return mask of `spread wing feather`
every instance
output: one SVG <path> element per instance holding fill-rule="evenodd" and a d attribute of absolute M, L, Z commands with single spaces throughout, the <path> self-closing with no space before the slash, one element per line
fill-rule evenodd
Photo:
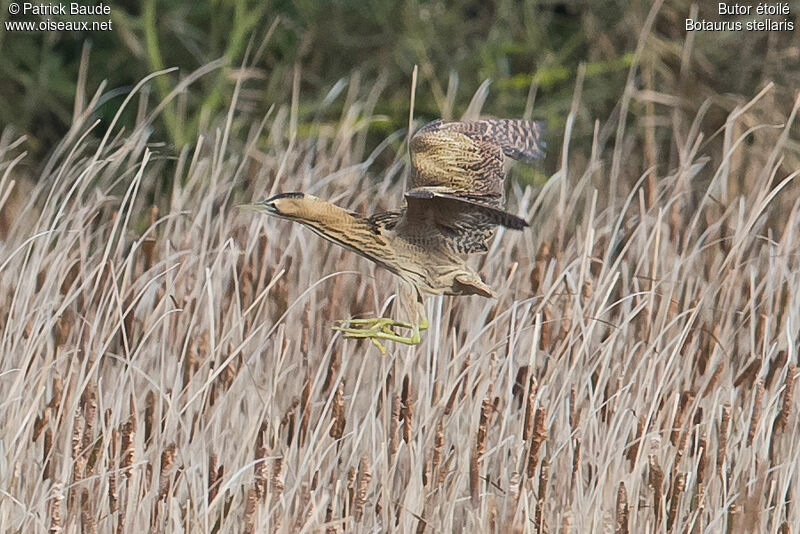
<path fill-rule="evenodd" d="M 497 224 L 520 230 L 528 225 L 525 221 L 504 211 L 504 156 L 529 161 L 543 156 L 542 123 L 526 120 L 486 119 L 474 121 L 446 122 L 439 120 L 427 124 L 412 137 L 410 145 L 412 170 L 406 195 L 407 205 L 403 226 L 407 232 L 428 235 L 432 232 L 440 232 L 448 248 L 460 253 L 487 251 L 486 243 L 492 236 Z"/>

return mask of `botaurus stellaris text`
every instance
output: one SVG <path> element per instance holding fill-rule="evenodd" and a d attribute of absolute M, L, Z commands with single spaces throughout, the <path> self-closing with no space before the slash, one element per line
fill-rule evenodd
<path fill-rule="evenodd" d="M 439 119 L 422 127 L 410 140 L 411 173 L 405 196 L 405 206 L 398 210 L 366 216 L 352 212 L 310 195 L 299 192 L 284 193 L 245 207 L 303 224 L 319 235 L 365 257 L 395 274 L 403 281 L 398 297 L 408 323 L 389 318 L 355 319 L 340 321 L 334 328 L 350 338 L 368 338 L 384 353 L 383 340 L 414 345 L 420 343 L 420 332 L 428 327 L 422 304 L 423 295 L 477 295 L 494 298 L 494 292 L 465 261 L 468 254 L 487 252 L 487 244 L 498 224 L 518 231 L 529 225 L 526 221 L 505 211 L 504 178 L 504 156 L 519 160 L 530 161 L 543 157 L 542 124 L 529 120 L 483 119 L 485 120 L 446 122 Z M 411 335 L 401 336 L 393 328 L 409 329 Z"/>

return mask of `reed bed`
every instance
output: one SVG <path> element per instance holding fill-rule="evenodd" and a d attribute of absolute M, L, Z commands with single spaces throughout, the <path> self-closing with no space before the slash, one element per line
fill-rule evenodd
<path fill-rule="evenodd" d="M 384 357 L 368 342 L 346 340 L 329 328 L 335 318 L 392 312 L 393 276 L 289 223 L 237 212 L 235 205 L 279 191 L 303 190 L 363 212 L 394 207 L 402 200 L 406 132 L 398 132 L 371 153 L 364 146 L 376 99 L 347 92 L 342 116 L 301 137 L 295 121 L 297 101 L 278 107 L 239 137 L 230 133 L 234 108 L 218 130 L 175 155 L 149 138 L 154 105 L 134 90 L 126 106 L 140 106 L 136 129 L 91 123 L 92 100 L 23 195 L 19 143 L 8 134 L 0 142 L 0 202 L 8 220 L 0 240 L 0 523 L 2 532 L 604 532 L 627 533 L 796 532 L 800 513 L 792 504 L 800 466 L 797 378 L 800 325 L 800 211 L 793 126 L 796 110 L 765 106 L 774 90 L 770 87 L 730 113 L 714 144 L 700 134 L 704 109 L 688 122 L 675 119 L 674 167 L 653 166 L 641 174 L 626 163 L 645 159 L 620 118 L 615 142 L 606 143 L 598 132 L 591 155 L 569 153 L 570 127 L 581 104 L 578 90 L 561 147 L 550 147 L 549 158 L 561 158 L 560 170 L 541 188 L 510 180 L 511 207 L 532 223 L 526 232 L 501 231 L 487 255 L 472 260 L 501 296 L 496 300 L 443 297 L 426 301 L 431 327 L 418 347 L 391 345 Z"/>

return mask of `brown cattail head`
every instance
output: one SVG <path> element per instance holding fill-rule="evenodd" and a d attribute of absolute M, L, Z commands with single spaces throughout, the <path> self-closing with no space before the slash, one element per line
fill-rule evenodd
<path fill-rule="evenodd" d="M 547 500 L 547 489 L 549 481 L 549 470 L 550 466 L 548 460 L 544 459 L 541 466 L 539 478 L 537 501 L 534 519 L 534 527 L 536 532 L 541 534 L 548 531 L 544 518 L 544 507 Z"/>
<path fill-rule="evenodd" d="M 84 426 L 83 434 L 81 442 L 81 448 L 85 451 L 89 449 L 94 437 L 94 426 L 97 413 L 97 398 L 95 385 L 93 381 L 89 381 L 85 390 L 82 396 Z"/>
<path fill-rule="evenodd" d="M 546 437 L 546 430 L 545 426 L 546 414 L 546 410 L 543 406 L 536 410 L 534 419 L 533 432 L 531 437 L 528 455 L 527 472 L 528 478 L 533 479 L 539 459 L 539 454 L 541 446 Z"/>
<path fill-rule="evenodd" d="M 155 394 L 151 389 L 147 394 L 145 398 L 144 425 L 144 439 L 146 444 L 150 442 L 150 438 L 152 434 L 155 408 Z"/>
<path fill-rule="evenodd" d="M 411 392 L 409 377 L 406 375 L 403 381 L 401 402 L 402 400 L 402 406 L 400 416 L 403 423 L 403 438 L 406 443 L 410 443 L 413 414 L 413 405 L 414 401 Z"/>
<path fill-rule="evenodd" d="M 253 534 L 256 532 L 255 517 L 257 508 L 258 500 L 255 488 L 251 487 L 247 491 L 245 499 L 244 518 L 244 532 L 247 534 Z"/>
<path fill-rule="evenodd" d="M 367 456 L 362 456 L 359 466 L 355 484 L 355 494 L 353 504 L 353 516 L 356 522 L 360 522 L 362 518 L 370 481 L 371 481 L 371 474 Z"/>
<path fill-rule="evenodd" d="M 392 460 L 397 451 L 399 443 L 399 430 L 401 406 L 401 398 L 399 394 L 395 394 L 392 400 L 389 440 L 389 459 Z"/>
<path fill-rule="evenodd" d="M 634 437 L 625 452 L 626 457 L 630 463 L 635 463 L 643 437 L 645 426 L 645 419 L 640 415 L 637 419 L 637 428 Z"/>
<path fill-rule="evenodd" d="M 337 440 L 342 438 L 346 422 L 344 413 L 343 392 L 343 384 L 340 382 L 334 395 L 332 406 L 332 415 L 333 423 L 329 432 L 330 436 Z"/>
<path fill-rule="evenodd" d="M 132 474 L 131 469 L 134 459 L 134 443 L 136 428 L 136 420 L 133 402 L 131 398 L 131 413 L 128 420 L 124 423 L 121 434 L 121 448 L 120 469 L 129 480 Z"/>
<path fill-rule="evenodd" d="M 476 509 L 480 506 L 480 460 L 476 450 L 473 450 L 470 456 L 469 473 L 470 495 L 472 507 Z"/>
<path fill-rule="evenodd" d="M 42 480 L 46 480 L 50 479 L 52 475 L 51 468 L 51 458 L 53 434 L 51 429 L 47 428 L 44 433 L 43 448 L 43 457 Z"/>
<path fill-rule="evenodd" d="M 218 492 L 220 481 L 218 475 L 217 461 L 218 461 L 216 453 L 212 452 L 209 456 L 208 465 L 208 476 L 207 497 L 208 503 L 213 502 Z"/>
<path fill-rule="evenodd" d="M 629 513 L 627 493 L 624 482 L 620 482 L 618 489 L 616 502 L 615 527 L 615 534 L 629 534 L 629 526 L 628 517 Z"/>
<path fill-rule="evenodd" d="M 486 440 L 488 420 L 492 406 L 491 400 L 489 396 L 486 396 L 482 402 L 476 441 L 476 455 L 479 462 L 482 457 L 486 448 Z"/>
<path fill-rule="evenodd" d="M 301 395 L 301 399 L 300 403 L 301 407 L 301 414 L 299 434 L 299 443 L 301 448 L 305 442 L 310 419 L 311 405 L 311 383 L 310 378 L 307 373 L 304 383 Z"/>
<path fill-rule="evenodd" d="M 80 505 L 81 509 L 81 518 L 82 534 L 95 534 L 97 531 L 92 502 L 88 489 L 83 488 L 81 495 L 81 501 Z"/>
<path fill-rule="evenodd" d="M 654 455 L 649 455 L 649 484 L 653 491 L 653 508 L 655 521 L 658 525 L 662 522 L 663 507 L 662 509 L 663 486 L 664 475 L 663 471 Z"/>
<path fill-rule="evenodd" d="M 747 447 L 751 447 L 757 430 L 758 422 L 760 415 L 762 400 L 764 393 L 764 387 L 763 380 L 758 380 L 756 383 L 753 405 L 747 437 L 746 443 Z"/>
<path fill-rule="evenodd" d="M 728 431 L 730 423 L 731 407 L 729 404 L 725 404 L 722 409 L 722 414 L 719 427 L 718 446 L 716 461 L 716 467 L 717 473 L 721 476 L 723 476 L 723 467 L 727 453 L 728 437 Z"/>
<path fill-rule="evenodd" d="M 575 432 L 580 422 L 581 410 L 577 406 L 577 395 L 575 386 L 572 386 L 570 391 L 569 402 L 569 422 L 570 428 L 573 433 Z"/>
<path fill-rule="evenodd" d="M 778 418 L 778 430 L 782 431 L 786 428 L 792 408 L 792 400 L 795 380 L 797 373 L 797 367 L 791 363 L 787 369 L 781 407 Z"/>
<path fill-rule="evenodd" d="M 166 500 L 170 490 L 171 472 L 174 463 L 176 452 L 176 444 L 171 442 L 162 453 L 161 458 L 161 469 L 159 481 L 159 500 Z"/>
<path fill-rule="evenodd" d="M 267 483 L 267 468 L 266 463 L 267 449 L 261 444 L 257 444 L 254 449 L 254 487 L 258 499 L 262 500 L 266 497 Z"/>
<path fill-rule="evenodd" d="M 528 393 L 526 401 L 525 413 L 523 423 L 522 437 L 523 441 L 528 441 L 532 431 L 535 409 L 535 403 L 537 384 L 535 376 L 531 375 L 529 380 Z"/>
<path fill-rule="evenodd" d="M 431 477 L 435 483 L 441 484 L 443 477 L 443 472 L 441 475 L 437 476 L 438 471 L 441 463 L 442 453 L 444 442 L 443 422 L 441 418 L 437 423 L 434 441 L 434 445 L 431 463 Z"/>
<path fill-rule="evenodd" d="M 284 490 L 283 473 L 282 475 L 283 458 L 278 457 L 273 460 L 270 481 L 270 490 L 275 495 L 280 495 Z"/>
<path fill-rule="evenodd" d="M 50 525 L 48 531 L 51 534 L 60 534 L 63 530 L 61 515 L 62 511 L 62 503 L 64 499 L 64 490 L 63 485 L 59 482 L 55 482 L 52 487 L 52 496 L 50 497 L 49 508 Z"/>
<path fill-rule="evenodd" d="M 680 500 L 680 495 L 685 491 L 686 473 L 678 473 L 673 480 L 673 484 L 670 490 L 670 494 L 668 499 L 670 503 L 667 519 L 667 531 L 671 533 L 678 513 L 678 507 Z"/>

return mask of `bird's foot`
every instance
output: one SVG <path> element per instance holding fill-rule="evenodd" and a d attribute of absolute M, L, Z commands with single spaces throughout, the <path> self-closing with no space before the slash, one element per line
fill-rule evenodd
<path fill-rule="evenodd" d="M 380 340 L 392 341 L 409 345 L 415 345 L 420 343 L 420 331 L 428 328 L 427 320 L 423 318 L 418 326 L 388 318 L 373 318 L 371 319 L 355 319 L 338 321 L 339 325 L 332 328 L 343 333 L 345 338 L 368 339 L 380 350 L 382 354 L 386 354 L 386 349 Z M 394 327 L 413 330 L 409 337 L 398 335 L 393 329 Z M 346 327 L 343 325 L 351 325 Z"/>

